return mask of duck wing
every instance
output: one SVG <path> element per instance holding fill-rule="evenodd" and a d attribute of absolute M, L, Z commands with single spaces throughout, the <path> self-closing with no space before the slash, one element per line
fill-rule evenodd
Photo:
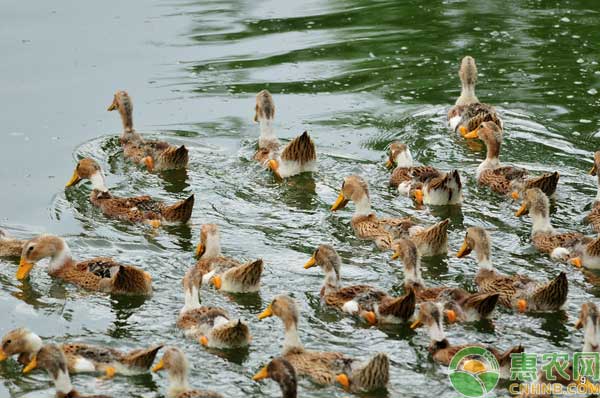
<path fill-rule="evenodd" d="M 300 135 L 286 145 L 280 156 L 282 161 L 291 161 L 298 162 L 301 166 L 312 161 L 316 161 L 316 152 L 315 145 L 306 130 Z"/>

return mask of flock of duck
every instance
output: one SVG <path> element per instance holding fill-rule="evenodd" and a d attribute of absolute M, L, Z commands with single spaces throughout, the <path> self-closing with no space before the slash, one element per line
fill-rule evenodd
<path fill-rule="evenodd" d="M 434 361 L 447 366 L 455 353 L 466 346 L 483 346 L 476 343 L 454 345 L 445 338 L 444 324 L 473 321 L 490 317 L 498 305 L 521 312 L 558 310 L 566 303 L 568 292 L 567 272 L 561 272 L 550 281 L 536 281 L 525 275 L 504 275 L 495 270 L 492 260 L 490 234 L 481 227 L 469 227 L 457 255 L 461 259 L 473 252 L 480 269 L 474 279 L 479 291 L 469 292 L 459 287 L 426 283 L 421 274 L 421 257 L 448 253 L 448 218 L 432 226 L 420 226 L 409 218 L 380 218 L 372 210 L 367 182 L 359 175 L 344 177 L 339 195 L 330 211 L 339 211 L 353 201 L 354 213 L 350 222 L 357 237 L 374 243 L 380 250 L 389 251 L 404 267 L 404 295 L 396 297 L 370 285 L 341 285 L 342 262 L 334 247 L 324 244 L 316 248 L 303 268 L 320 267 L 325 276 L 320 295 L 322 304 L 364 321 L 371 325 L 409 323 L 411 328 L 427 327 L 431 341 L 429 350 Z M 476 180 L 496 194 L 522 201 L 517 217 L 528 213 L 532 220 L 532 243 L 540 251 L 561 262 L 569 262 L 577 267 L 600 268 L 600 239 L 588 237 L 578 232 L 559 233 L 553 229 L 549 215 L 549 197 L 554 195 L 559 179 L 557 171 L 533 177 L 525 169 L 500 163 L 499 158 L 503 135 L 503 122 L 494 107 L 481 103 L 475 95 L 477 69 L 473 57 L 465 56 L 460 65 L 461 95 L 448 113 L 449 128 L 466 139 L 480 139 L 488 147 L 486 156 L 477 169 Z M 0 361 L 16 356 L 25 373 L 40 367 L 48 372 L 60 397 L 79 396 L 71 383 L 70 374 L 82 372 L 101 372 L 107 376 L 164 370 L 169 376 L 168 397 L 222 397 L 218 393 L 191 389 L 188 383 L 188 362 L 181 348 L 156 346 L 124 352 L 108 347 L 78 343 L 57 345 L 44 341 L 28 328 L 19 328 L 6 333 L 1 342 Z M 238 349 L 251 344 L 250 324 L 240 319 L 233 319 L 224 308 L 199 304 L 202 285 L 224 292 L 247 293 L 259 291 L 263 265 L 262 259 L 243 263 L 221 253 L 218 225 L 205 223 L 201 228 L 196 254 L 199 261 L 186 272 L 182 282 L 184 303 L 175 323 L 185 336 L 204 346 L 219 349 Z M 384 387 L 388 384 L 390 363 L 385 352 L 364 360 L 353 359 L 341 352 L 323 352 L 304 349 L 298 334 L 299 310 L 293 298 L 279 294 L 258 317 L 259 321 L 274 316 L 282 321 L 285 335 L 280 357 L 273 359 L 253 377 L 255 381 L 270 378 L 279 383 L 284 398 L 297 397 L 297 378 L 306 378 L 319 385 L 338 384 L 348 392 L 368 391 Z M 64 238 L 44 234 L 27 241 L 15 239 L 0 231 L 0 256 L 21 256 L 16 279 L 28 278 L 36 262 L 49 257 L 48 274 L 88 290 L 113 294 L 151 295 L 152 276 L 136 266 L 121 264 L 108 257 L 78 260 L 73 257 Z M 83 179 L 91 182 L 90 202 L 108 217 L 158 228 L 164 223 L 187 222 L 192 214 L 194 196 L 173 204 L 164 203 L 148 196 L 118 197 L 106 187 L 101 166 L 90 157 L 79 161 L 66 187 L 70 189 Z M 440 206 L 459 205 L 463 199 L 461 178 L 458 169 L 446 172 L 430 166 L 415 166 L 407 144 L 391 143 L 386 167 L 393 168 L 389 184 L 418 203 Z M 261 126 L 255 160 L 279 179 L 317 170 L 317 149 L 306 131 L 283 147 L 274 132 L 275 105 L 270 93 L 264 90 L 256 95 L 255 120 Z M 118 110 L 124 129 L 120 139 L 124 157 L 150 171 L 187 167 L 188 152 L 185 146 L 175 147 L 165 142 L 145 140 L 133 127 L 131 97 L 124 91 L 117 91 L 108 111 Z M 583 350 L 598 351 L 599 313 L 594 303 L 584 303 L 576 327 L 585 329 Z M 506 375 L 512 353 L 524 352 L 521 345 L 503 350 L 488 346 Z M 600 232 L 600 188 L 594 207 L 587 218 L 596 232 Z M 599 175 L 600 159 L 600 151 L 595 154 L 593 173 Z M 162 356 L 155 365 L 155 358 L 162 349 Z"/>

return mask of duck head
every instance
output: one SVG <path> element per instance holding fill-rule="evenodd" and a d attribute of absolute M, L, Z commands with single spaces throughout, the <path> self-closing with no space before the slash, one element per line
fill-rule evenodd
<path fill-rule="evenodd" d="M 45 258 L 51 258 L 48 270 L 53 271 L 62 266 L 66 261 L 70 260 L 70 251 L 65 241 L 61 238 L 50 235 L 43 235 L 30 240 L 24 245 L 21 256 L 19 267 L 16 276 L 20 280 L 25 279 L 29 274 L 35 263 Z"/>
<path fill-rule="evenodd" d="M 413 163 L 412 156 L 409 147 L 405 144 L 397 142 L 393 142 L 389 147 L 389 151 L 388 153 L 389 157 L 386 163 L 386 167 L 389 169 L 395 166 L 400 167 L 411 167 Z"/>
<path fill-rule="evenodd" d="M 114 95 L 113 100 L 111 104 L 106 110 L 111 111 L 118 110 L 121 116 L 122 121 L 125 132 L 129 132 L 133 131 L 133 123 L 132 116 L 133 106 L 132 101 L 130 97 L 127 92 L 123 90 L 118 90 Z"/>
<path fill-rule="evenodd" d="M 90 158 L 84 158 L 78 162 L 71 178 L 66 184 L 66 188 L 74 186 L 82 180 L 87 179 L 91 181 L 93 189 L 98 190 L 106 193 L 108 190 L 105 185 L 104 178 L 100 165 L 94 160 Z"/>
<path fill-rule="evenodd" d="M 35 355 L 41 348 L 43 344 L 41 338 L 32 332 L 25 328 L 19 328 L 9 331 L 2 339 L 0 350 L 0 361 L 3 361 L 14 355 L 18 355 L 25 354 L 29 357 Z"/>
<path fill-rule="evenodd" d="M 297 379 L 295 370 L 291 364 L 284 358 L 279 357 L 271 360 L 268 365 L 263 367 L 259 372 L 254 375 L 253 380 L 257 381 L 269 378 L 277 382 L 281 389 L 284 398 L 297 398 Z"/>
<path fill-rule="evenodd" d="M 357 175 L 352 175 L 345 178 L 342 185 L 341 190 L 336 201 L 331 207 L 331 211 L 336 211 L 345 207 L 351 199 L 356 205 L 356 212 L 360 214 L 370 214 L 370 202 L 368 186 L 365 180 L 361 177 Z"/>

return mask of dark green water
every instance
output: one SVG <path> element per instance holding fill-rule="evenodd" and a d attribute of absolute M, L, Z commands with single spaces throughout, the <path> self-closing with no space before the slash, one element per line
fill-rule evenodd
<path fill-rule="evenodd" d="M 23 238 L 44 232 L 65 236 L 77 258 L 107 255 L 145 268 L 154 276 L 155 296 L 144 302 L 112 299 L 51 280 L 39 266 L 25 284 L 14 279 L 18 259 L 0 262 L 0 333 L 25 325 L 51 341 L 80 340 L 129 348 L 161 341 L 184 348 L 192 364 L 191 385 L 219 390 L 229 397 L 279 396 L 275 383 L 252 383 L 251 376 L 271 357 L 279 354 L 283 335 L 279 320 L 256 321 L 256 315 L 274 295 L 289 291 L 302 305 L 301 337 L 307 348 L 340 351 L 363 359 L 378 351 L 388 351 L 393 364 L 388 397 L 432 395 L 454 397 L 444 370 L 427 359 L 427 333 L 410 331 L 407 327 L 375 329 L 319 309 L 318 296 L 322 274 L 301 269 L 316 244 L 333 243 L 345 260 L 344 283 L 371 283 L 398 292 L 403 276 L 398 263 L 354 237 L 349 224 L 352 208 L 333 214 L 328 211 L 344 176 L 358 172 L 369 181 L 374 210 L 385 215 L 410 215 L 426 225 L 448 214 L 447 210 L 418 210 L 387 188 L 388 172 L 383 168 L 384 150 L 393 139 L 411 143 L 414 158 L 423 163 L 461 170 L 467 182 L 463 210 L 452 212 L 450 239 L 452 254 L 460 247 L 466 225 L 482 225 L 492 230 L 493 252 L 498 269 L 546 279 L 567 268 L 570 282 L 569 301 L 563 313 L 530 316 L 498 312 L 492 323 L 453 326 L 446 331 L 452 342 L 480 341 L 504 347 L 521 342 L 533 353 L 579 350 L 583 336 L 572 327 L 580 304 L 600 294 L 593 274 L 572 270 L 537 254 L 529 244 L 530 222 L 512 217 L 516 205 L 475 186 L 474 172 L 485 151 L 480 144 L 468 145 L 446 130 L 445 112 L 459 94 L 458 62 L 467 53 L 477 58 L 479 70 L 478 98 L 498 106 L 506 120 L 502 160 L 538 170 L 560 170 L 561 181 L 552 215 L 556 227 L 592 232 L 580 222 L 595 194 L 595 180 L 585 174 L 597 145 L 600 74 L 598 53 L 600 10 L 594 2 L 488 1 L 262 1 L 28 2 L 6 0 L 0 1 L 0 140 L 0 226 Z M 234 299 L 203 289 L 202 302 L 223 306 L 251 323 L 254 340 L 247 354 L 219 357 L 184 339 L 174 323 L 183 301 L 180 279 L 191 263 L 201 223 L 219 223 L 225 254 L 240 258 L 264 258 L 267 264 L 260 296 Z M 190 226 L 165 228 L 155 235 L 145 229 L 108 220 L 88 204 L 89 187 L 83 185 L 65 194 L 63 188 L 79 156 L 96 158 L 106 171 L 108 186 L 120 195 L 149 194 L 170 201 L 196 193 L 196 205 Z M 313 178 L 302 176 L 280 184 L 251 161 L 259 129 L 252 122 L 255 93 L 266 87 L 274 94 L 277 107 L 276 132 L 285 140 L 308 128 L 317 145 L 320 165 Z M 115 138 L 122 128 L 116 115 L 106 112 L 115 89 L 128 89 L 135 103 L 134 118 L 138 131 L 188 146 L 192 156 L 187 176 L 175 173 L 151 175 L 123 161 Z M 77 375 L 73 383 L 83 391 L 147 397 L 161 396 L 167 387 L 164 376 L 118 377 L 112 382 L 98 381 L 91 375 Z M 52 390 L 44 373 L 22 376 L 13 360 L 0 364 L 0 396 L 48 396 Z M 477 267 L 473 259 L 459 260 L 451 256 L 424 261 L 426 281 L 470 287 Z M 320 389 L 302 382 L 299 395 L 309 397 L 343 397 L 349 395 L 335 387 Z"/>

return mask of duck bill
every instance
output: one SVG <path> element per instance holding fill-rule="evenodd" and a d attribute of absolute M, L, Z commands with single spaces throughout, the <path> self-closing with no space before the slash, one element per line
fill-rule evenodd
<path fill-rule="evenodd" d="M 478 134 L 479 132 L 478 128 L 463 135 L 465 137 L 463 138 L 472 139 L 479 138 Z"/>
<path fill-rule="evenodd" d="M 218 291 L 219 290 L 220 290 L 222 286 L 222 281 L 221 277 L 217 275 L 212 278 L 212 283 Z"/>
<path fill-rule="evenodd" d="M 75 170 L 71 178 L 68 182 L 65 187 L 70 187 L 76 185 L 80 180 L 81 182 L 81 178 L 78 173 L 77 170 Z"/>
<path fill-rule="evenodd" d="M 526 214 L 528 209 L 527 210 L 527 206 L 524 202 L 519 209 L 515 214 L 516 217 L 520 217 L 525 214 Z"/>
<path fill-rule="evenodd" d="M 400 257 L 400 253 L 398 252 L 394 252 L 391 257 L 392 260 L 395 260 L 399 258 Z"/>
<path fill-rule="evenodd" d="M 394 165 L 394 163 L 390 160 L 388 159 L 385 165 L 385 166 L 387 169 L 391 169 Z"/>
<path fill-rule="evenodd" d="M 513 191 L 511 192 L 511 196 L 514 200 L 518 200 L 520 196 L 518 191 Z"/>
<path fill-rule="evenodd" d="M 577 257 L 570 260 L 570 261 L 572 265 L 578 268 L 581 268 L 583 266 L 582 262 L 581 257 Z"/>
<path fill-rule="evenodd" d="M 471 253 L 472 249 L 469 246 L 465 240 L 462 245 L 460 249 L 457 253 L 456 255 L 458 258 L 462 258 L 466 256 Z"/>
<path fill-rule="evenodd" d="M 304 269 L 308 269 L 314 267 L 316 265 L 316 261 L 313 255 L 306 263 L 305 262 Z"/>
<path fill-rule="evenodd" d="M 424 198 L 423 191 L 420 189 L 416 189 L 414 192 L 415 202 L 418 204 L 423 204 L 423 196 Z"/>
<path fill-rule="evenodd" d="M 16 277 L 18 280 L 22 280 L 26 278 L 29 274 L 34 264 L 30 262 L 28 262 L 25 258 L 21 257 L 21 258 L 17 272 Z"/>
<path fill-rule="evenodd" d="M 349 201 L 350 200 L 346 199 L 343 193 L 342 194 L 341 192 L 333 205 L 332 204 L 331 211 L 336 211 L 345 207 Z"/>
<path fill-rule="evenodd" d="M 457 316 L 455 311 L 453 310 L 446 310 L 445 313 L 447 319 L 449 324 L 455 323 L 457 319 Z"/>
<path fill-rule="evenodd" d="M 8 360 L 8 356 L 4 350 L 0 348 L 0 362 L 5 361 L 7 358 Z"/>
<path fill-rule="evenodd" d="M 418 319 L 414 321 L 410 326 L 411 329 L 416 329 L 423 325 L 422 321 L 419 319 Z"/>
<path fill-rule="evenodd" d="M 152 368 L 152 372 L 157 372 L 163 369 L 164 367 L 164 361 L 161 357 L 161 360 Z"/>
<path fill-rule="evenodd" d="M 118 105 L 116 99 L 115 99 L 107 109 L 107 111 L 113 111 L 117 109 L 118 107 Z"/>
<path fill-rule="evenodd" d="M 261 320 L 265 318 L 273 316 L 273 313 L 271 304 L 269 304 L 269 305 L 262 313 L 258 315 L 258 319 Z"/>
<path fill-rule="evenodd" d="M 527 311 L 528 305 L 527 301 L 523 299 L 519 299 L 517 303 L 517 308 L 520 313 L 524 313 Z"/>
<path fill-rule="evenodd" d="M 254 375 L 252 379 L 255 381 L 258 381 L 269 377 L 267 369 L 267 366 L 264 366 L 259 372 Z"/>
<path fill-rule="evenodd" d="M 24 374 L 28 373 L 33 370 L 37 368 L 37 359 L 35 356 L 29 363 L 22 371 Z"/>
<path fill-rule="evenodd" d="M 197 246 L 195 253 L 196 258 L 200 258 L 204 253 L 206 249 L 204 245 L 201 243 L 200 242 Z"/>
<path fill-rule="evenodd" d="M 595 163 L 590 170 L 589 173 L 590 175 L 595 176 L 597 175 L 597 167 Z"/>
<path fill-rule="evenodd" d="M 348 376 L 345 374 L 340 374 L 336 376 L 336 381 L 346 389 L 349 389 L 350 387 L 350 382 Z"/>
<path fill-rule="evenodd" d="M 583 326 L 583 321 L 580 319 L 578 319 L 574 326 L 576 330 L 577 329 L 581 329 Z"/>
<path fill-rule="evenodd" d="M 279 169 L 279 165 L 277 161 L 273 159 L 272 159 L 268 161 L 268 169 L 272 171 L 275 178 L 279 180 L 283 180 L 282 176 L 281 175 L 278 170 Z"/>

